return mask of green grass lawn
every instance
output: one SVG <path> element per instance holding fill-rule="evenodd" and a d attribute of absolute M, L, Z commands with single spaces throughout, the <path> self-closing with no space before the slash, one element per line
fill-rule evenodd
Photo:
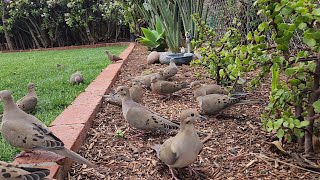
<path fill-rule="evenodd" d="M 34 52 L 12 53 L 0 53 L 0 90 L 12 90 L 15 101 L 17 101 L 27 93 L 27 84 L 33 81 L 36 85 L 36 89 L 39 100 L 36 111 L 33 114 L 48 125 L 85 89 L 110 62 L 105 56 L 104 51 L 107 48 L 101 47 L 103 48 L 91 48 L 71 50 L 55 51 L 42 51 Z M 6 144 L 2 138 L 0 138 L 0 160 L 9 161 L 18 153 L 18 149 L 12 148 L 10 145 Z M 78 70 L 81 71 L 85 79 L 85 83 L 81 85 L 71 85 L 69 82 L 70 75 Z M 111 47 L 106 47 L 114 54 L 118 55 L 127 48 L 125 46 L 115 46 Z M 2 103 L 0 103 L 0 115 L 3 111 Z M 57 67 L 57 64 L 61 64 L 63 67 Z"/>

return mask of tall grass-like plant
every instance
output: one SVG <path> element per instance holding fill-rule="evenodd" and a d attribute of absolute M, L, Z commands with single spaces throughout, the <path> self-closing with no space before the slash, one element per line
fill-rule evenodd
<path fill-rule="evenodd" d="M 180 40 L 181 24 L 181 20 L 179 12 L 179 8 L 177 2 L 176 2 L 172 0 L 147 0 L 148 4 L 151 8 L 154 14 L 159 18 L 162 23 L 165 30 L 166 36 L 166 41 L 169 48 L 173 53 L 175 53 L 179 52 Z"/>
<path fill-rule="evenodd" d="M 204 11 L 204 0 L 191 0 L 187 1 L 183 0 L 175 0 L 179 7 L 180 13 L 181 18 L 183 23 L 184 29 L 185 32 L 189 32 L 193 37 L 197 38 L 196 24 L 194 23 L 192 19 L 192 15 L 196 13 L 199 15 L 202 20 L 202 21 L 206 21 L 208 12 L 208 6 Z"/>

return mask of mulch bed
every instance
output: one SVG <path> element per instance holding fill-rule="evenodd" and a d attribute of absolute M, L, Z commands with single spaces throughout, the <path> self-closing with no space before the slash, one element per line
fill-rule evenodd
<path fill-rule="evenodd" d="M 226 179 L 230 180 L 235 179 L 317 179 L 318 175 L 276 162 L 259 155 L 262 154 L 268 157 L 289 163 L 295 164 L 291 158 L 282 154 L 270 144 L 274 136 L 261 129 L 260 119 L 260 115 L 264 108 L 263 105 L 237 105 L 222 113 L 216 118 L 211 117 L 208 121 L 196 122 L 196 128 L 207 134 L 200 137 L 201 139 L 205 139 L 204 147 L 196 162 L 192 166 L 201 173 L 198 175 L 190 175 L 187 169 L 179 169 L 179 177 L 182 179 Z M 125 137 L 133 135 L 137 133 L 137 131 L 129 127 L 122 115 L 121 108 L 104 104 L 97 115 L 93 126 L 88 133 L 88 137 L 80 152 L 82 156 L 86 157 L 97 164 L 101 167 L 106 167 L 106 171 L 98 171 L 87 168 L 85 165 L 74 164 L 69 173 L 69 179 L 170 179 L 171 176 L 167 166 L 157 159 L 156 154 L 150 147 L 157 143 L 163 143 L 170 135 L 150 134 L 133 140 L 114 136 L 117 129 L 125 130 Z M 160 96 L 148 91 L 145 92 L 144 101 L 144 105 L 166 117 L 177 122 L 181 110 L 188 108 L 197 108 L 197 104 L 188 88 L 177 93 L 184 95 L 167 101 L 160 100 Z M 146 72 L 156 72 L 166 66 L 158 64 L 150 65 L 146 64 L 147 51 L 144 47 L 137 45 L 129 57 L 129 62 L 123 69 L 114 87 L 125 84 L 130 86 L 130 79 L 135 76 L 140 75 Z M 179 72 L 172 80 L 180 82 L 185 81 L 190 83 L 195 80 L 199 80 L 204 83 L 215 83 L 210 79 L 206 69 L 198 66 L 179 66 Z M 269 94 L 269 86 L 267 82 L 246 99 L 261 99 L 267 102 Z M 289 151 L 297 151 L 297 147 L 291 145 L 285 148 Z"/>

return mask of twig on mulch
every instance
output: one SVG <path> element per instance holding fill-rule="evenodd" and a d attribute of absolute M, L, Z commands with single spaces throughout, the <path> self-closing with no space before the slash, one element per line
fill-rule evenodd
<path fill-rule="evenodd" d="M 263 154 L 259 153 L 249 153 L 251 154 L 262 160 L 263 159 L 267 159 L 280 163 L 293 167 L 297 168 L 298 169 L 310 172 L 317 174 L 319 174 L 320 176 L 320 173 L 316 171 L 310 170 L 296 165 L 282 161 L 272 158 L 269 157 Z"/>
<path fill-rule="evenodd" d="M 203 143 L 204 143 L 212 138 L 213 135 L 211 134 L 207 135 L 209 136 L 205 136 L 207 137 L 203 139 L 202 142 Z"/>

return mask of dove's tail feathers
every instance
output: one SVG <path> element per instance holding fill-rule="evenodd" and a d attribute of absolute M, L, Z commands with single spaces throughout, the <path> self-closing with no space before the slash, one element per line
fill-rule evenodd
<path fill-rule="evenodd" d="M 116 62 L 115 61 L 123 60 L 123 59 L 119 57 L 114 55 L 112 59 L 112 61 Z"/>
<path fill-rule="evenodd" d="M 152 149 L 156 151 L 157 157 L 158 158 L 160 158 L 160 152 L 161 144 L 156 144 L 150 148 L 152 148 Z"/>
<path fill-rule="evenodd" d="M 234 92 L 230 94 L 232 98 L 233 97 L 241 97 L 239 98 L 244 97 L 247 95 L 251 94 L 252 93 L 242 92 Z"/>
<path fill-rule="evenodd" d="M 50 172 L 50 170 L 43 168 L 26 167 L 25 167 L 18 167 L 26 171 L 30 172 L 30 174 L 23 175 L 27 178 L 25 179 L 42 179 L 48 176 L 49 176 Z"/>
<path fill-rule="evenodd" d="M 259 100 L 241 100 L 237 103 L 240 104 L 260 104 L 265 103 L 263 101 Z"/>
<path fill-rule="evenodd" d="M 70 158 L 79 163 L 85 164 L 89 166 L 90 167 L 97 168 L 97 165 L 95 165 L 89 161 L 78 154 L 66 148 L 62 148 L 64 149 L 52 150 L 50 150 L 56 153 L 57 154 Z"/>

